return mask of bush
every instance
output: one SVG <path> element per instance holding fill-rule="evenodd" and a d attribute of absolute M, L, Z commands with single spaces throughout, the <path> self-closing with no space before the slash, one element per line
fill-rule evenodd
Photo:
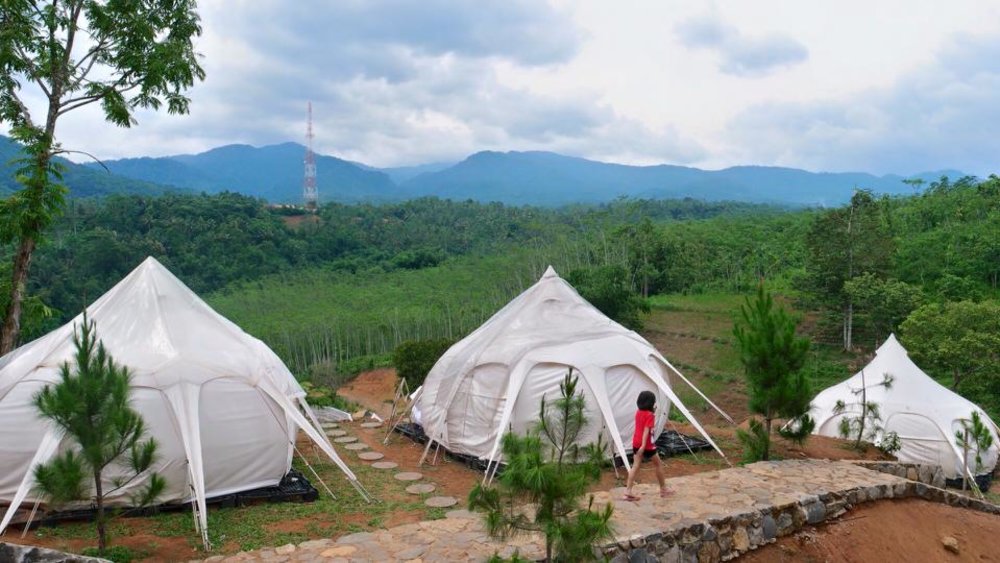
<path fill-rule="evenodd" d="M 401 378 L 405 379 L 411 390 L 415 389 L 422 384 L 427 374 L 444 353 L 455 343 L 451 339 L 435 339 L 429 340 L 404 341 L 393 351 L 392 362 Z"/>

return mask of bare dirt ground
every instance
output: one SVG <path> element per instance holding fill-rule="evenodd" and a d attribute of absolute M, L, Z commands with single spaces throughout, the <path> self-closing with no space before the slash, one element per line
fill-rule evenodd
<path fill-rule="evenodd" d="M 810 527 L 739 558 L 740 562 L 755 563 L 821 563 L 830 562 L 857 563 L 880 562 L 972 562 L 1000 560 L 1000 520 L 997 516 L 914 499 L 905 499 L 865 504 L 852 510 L 836 521 L 817 527 Z M 957 543 L 957 553 L 947 550 L 941 540 L 946 537 L 954 538 Z"/>

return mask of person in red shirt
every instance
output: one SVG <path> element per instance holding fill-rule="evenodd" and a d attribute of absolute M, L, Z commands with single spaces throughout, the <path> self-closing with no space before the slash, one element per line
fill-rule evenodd
<path fill-rule="evenodd" d="M 666 487 L 662 462 L 657 451 L 653 434 L 655 423 L 655 418 L 654 414 L 656 397 L 651 391 L 642 391 L 637 398 L 637 410 L 635 416 L 635 428 L 632 442 L 633 452 L 633 463 L 628 475 L 624 500 L 631 501 L 637 501 L 641 498 L 633 494 L 632 490 L 641 462 L 655 459 L 654 468 L 656 477 L 660 487 L 660 497 L 666 497 L 674 493 Z"/>

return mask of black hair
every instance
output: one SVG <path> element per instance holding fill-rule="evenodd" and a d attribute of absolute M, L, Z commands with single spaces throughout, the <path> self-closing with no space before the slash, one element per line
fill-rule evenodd
<path fill-rule="evenodd" d="M 645 411 L 653 411 L 655 406 L 656 399 L 655 394 L 647 390 L 641 392 L 638 396 L 636 403 L 638 409 Z"/>

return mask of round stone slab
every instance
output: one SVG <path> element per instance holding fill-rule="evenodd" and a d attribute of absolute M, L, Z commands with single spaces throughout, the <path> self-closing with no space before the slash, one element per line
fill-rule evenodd
<path fill-rule="evenodd" d="M 346 444 L 349 443 L 357 442 L 358 438 L 351 436 L 344 436 L 333 439 L 335 440 L 332 440 L 336 443 Z"/>
<path fill-rule="evenodd" d="M 449 496 L 436 496 L 428 498 L 424 501 L 426 506 L 437 508 L 445 508 L 453 506 L 457 504 L 457 499 Z"/>
<path fill-rule="evenodd" d="M 406 492 L 413 494 L 425 494 L 433 492 L 437 488 L 432 484 L 428 484 L 417 484 L 411 485 L 406 488 Z"/>
<path fill-rule="evenodd" d="M 336 437 L 340 437 L 348 435 L 347 434 L 347 432 L 343 430 L 330 430 L 326 432 L 328 436 Z"/>
<path fill-rule="evenodd" d="M 376 469 L 381 469 L 385 470 L 390 469 L 394 469 L 398 467 L 397 463 L 389 461 L 379 461 L 372 464 L 372 467 Z M 377 453 L 375 452 L 366 452 L 369 453 Z M 366 454 L 360 454 L 361 456 Z"/>
<path fill-rule="evenodd" d="M 359 459 L 366 461 L 376 461 L 381 459 L 385 456 L 383 453 L 371 451 L 367 451 L 358 454 Z"/>
<path fill-rule="evenodd" d="M 349 443 L 343 447 L 348 450 L 363 450 L 368 448 L 368 445 L 363 443 L 358 442 L 356 443 Z"/>
<path fill-rule="evenodd" d="M 378 422 L 370 421 L 372 422 L 365 422 L 360 425 L 363 428 L 376 428 L 382 425 L 380 424 L 382 423 Z"/>
<path fill-rule="evenodd" d="M 321 427 L 324 429 L 328 430 L 340 428 L 338 423 L 321 423 Z"/>
<path fill-rule="evenodd" d="M 394 478 L 401 481 L 413 481 L 418 480 L 422 478 L 422 474 L 415 472 L 402 472 L 395 475 Z"/>

